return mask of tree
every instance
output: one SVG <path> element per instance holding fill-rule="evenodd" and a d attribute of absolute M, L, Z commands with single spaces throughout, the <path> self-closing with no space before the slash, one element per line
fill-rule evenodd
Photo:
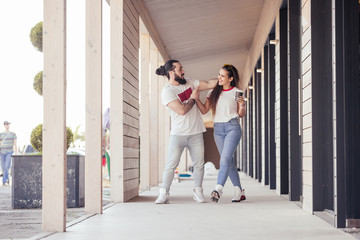
<path fill-rule="evenodd" d="M 41 52 L 43 51 L 42 47 L 43 41 L 43 25 L 42 21 L 38 23 L 31 29 L 30 34 L 30 40 L 32 44 L 35 48 L 36 49 Z M 35 75 L 33 85 L 34 90 L 41 96 L 42 96 L 43 92 L 42 93 L 43 83 L 43 71 L 40 71 L 39 73 Z"/>
<path fill-rule="evenodd" d="M 43 71 L 41 71 L 35 75 L 33 85 L 34 90 L 41 96 L 43 95 Z"/>
<path fill-rule="evenodd" d="M 37 50 L 41 52 L 43 51 L 43 23 L 42 21 L 38 23 L 31 29 L 30 34 L 30 39 L 32 44 L 35 48 Z"/>
<path fill-rule="evenodd" d="M 41 124 L 40 124 L 35 128 L 34 128 L 31 134 L 31 144 L 35 150 L 36 149 L 38 152 L 42 152 L 42 129 L 43 125 Z M 73 141 L 73 135 L 72 131 L 68 126 L 67 128 L 67 150 L 70 146 L 70 145 Z"/>

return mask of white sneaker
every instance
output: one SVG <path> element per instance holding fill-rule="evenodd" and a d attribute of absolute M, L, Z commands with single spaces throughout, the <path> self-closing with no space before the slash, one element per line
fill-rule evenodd
<path fill-rule="evenodd" d="M 160 188 L 159 191 L 160 192 L 158 198 L 156 199 L 155 204 L 165 204 L 169 203 L 169 193 L 167 193 L 165 188 Z"/>
<path fill-rule="evenodd" d="M 193 189 L 193 195 L 194 201 L 195 199 L 198 203 L 202 203 L 206 202 L 203 194 L 203 188 L 201 187 L 195 187 L 197 188 Z"/>
<path fill-rule="evenodd" d="M 242 190 L 241 191 L 239 186 L 235 186 L 234 197 L 232 198 L 232 202 L 239 202 L 245 200 L 246 200 L 245 191 L 245 189 Z"/>
<path fill-rule="evenodd" d="M 218 183 L 215 187 L 215 191 L 214 189 L 211 194 L 211 199 L 212 201 L 217 203 L 219 201 L 220 197 L 222 194 L 222 192 L 223 186 L 219 184 Z"/>

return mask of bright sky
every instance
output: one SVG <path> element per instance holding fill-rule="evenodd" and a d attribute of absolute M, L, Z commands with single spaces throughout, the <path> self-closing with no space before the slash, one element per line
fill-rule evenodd
<path fill-rule="evenodd" d="M 3 122 L 7 121 L 11 122 L 10 130 L 16 132 L 18 139 L 18 145 L 21 149 L 26 144 L 30 143 L 30 136 L 31 132 L 38 124 L 43 123 L 43 99 L 33 88 L 33 81 L 34 77 L 39 71 L 43 70 L 43 53 L 39 52 L 32 46 L 29 36 L 31 28 L 39 22 L 43 20 L 43 0 L 20 0 L 16 1 L 1 1 L 0 6 L 0 29 L 1 33 L 0 42 L 1 51 L 0 56 L 0 82 L 1 86 L 0 97 L 0 131 L 4 131 Z M 85 16 L 85 0 L 76 0 L 74 1 L 67 1 L 67 125 L 74 131 L 79 124 L 81 131 L 85 131 Z M 103 113 L 110 105 L 110 100 L 109 95 L 110 89 L 109 70 L 110 41 L 109 26 L 109 7 L 105 0 L 103 2 L 103 82 Z"/>

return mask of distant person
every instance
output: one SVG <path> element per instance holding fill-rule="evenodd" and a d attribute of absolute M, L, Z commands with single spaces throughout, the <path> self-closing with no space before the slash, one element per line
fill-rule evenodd
<path fill-rule="evenodd" d="M 210 109 L 212 110 L 214 125 L 214 137 L 220 156 L 220 167 L 217 180 L 217 184 L 211 194 L 211 200 L 214 202 L 218 202 L 222 193 L 223 188 L 228 177 L 229 177 L 234 186 L 234 196 L 231 202 L 239 202 L 246 199 L 245 192 L 240 183 L 240 179 L 238 174 L 234 157 L 234 153 L 239 143 L 241 136 L 241 127 L 239 123 L 239 117 L 241 118 L 245 116 L 246 112 L 244 96 L 237 96 L 236 93 L 239 80 L 239 75 L 237 69 L 232 65 L 226 64 L 219 70 L 218 80 L 219 80 L 217 85 L 213 90 L 209 92 L 205 105 L 197 98 L 196 103 L 202 114 L 206 114 Z"/>
<path fill-rule="evenodd" d="M 13 153 L 17 154 L 17 137 L 15 133 L 9 130 L 10 126 L 10 122 L 6 121 L 4 123 L 5 131 L 1 133 L 0 134 L 0 148 L 1 164 L 3 171 L 3 177 L 2 184 L 4 185 L 9 184 L 9 171 L 11 164 L 11 158 Z"/>
<path fill-rule="evenodd" d="M 158 197 L 155 202 L 157 204 L 169 203 L 169 195 L 170 187 L 174 177 L 174 172 L 180 161 L 181 154 L 186 146 L 189 150 L 194 169 L 193 176 L 194 180 L 193 199 L 200 203 L 205 202 L 202 185 L 204 173 L 204 145 L 203 134 L 206 130 L 199 110 L 195 105 L 195 101 L 199 96 L 198 92 L 194 94 L 194 90 L 198 88 L 200 90 L 212 89 L 217 84 L 217 79 L 206 81 L 189 79 L 184 77 L 184 69 L 178 60 L 169 60 L 164 65 L 159 67 L 156 71 L 156 75 L 166 76 L 169 81 L 162 89 L 161 98 L 162 102 L 166 107 L 170 115 L 171 121 L 171 129 L 168 150 L 168 157 L 163 174 L 163 183 Z"/>

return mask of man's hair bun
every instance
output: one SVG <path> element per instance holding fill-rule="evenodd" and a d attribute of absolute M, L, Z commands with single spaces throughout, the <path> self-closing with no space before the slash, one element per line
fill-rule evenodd
<path fill-rule="evenodd" d="M 158 75 L 165 76 L 166 75 L 165 70 L 165 66 L 161 66 L 157 69 L 156 70 L 156 74 Z"/>

